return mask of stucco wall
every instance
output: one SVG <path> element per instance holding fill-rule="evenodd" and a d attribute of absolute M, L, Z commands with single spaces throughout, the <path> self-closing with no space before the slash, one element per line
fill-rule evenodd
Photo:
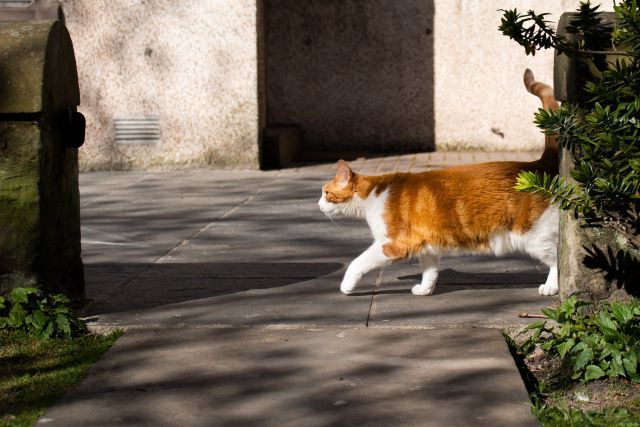
<path fill-rule="evenodd" d="M 539 149 L 543 140 L 531 120 L 540 102 L 525 92 L 521 81 L 523 70 L 529 66 L 540 80 L 552 82 L 553 51 L 542 51 L 533 58 L 497 31 L 502 7 L 553 13 L 548 19 L 556 21 L 563 11 L 576 9 L 577 0 L 286 0 L 61 0 L 74 43 L 82 97 L 80 111 L 87 116 L 87 142 L 79 152 L 82 169 L 170 167 L 195 164 L 258 166 L 259 136 L 265 122 L 301 125 L 306 150 L 368 149 L 374 151 L 422 150 L 431 148 L 446 149 L 469 148 L 491 150 Z M 115 117 L 160 116 L 163 137 L 158 145 L 123 145 L 114 143 L 113 121 Z"/>
<path fill-rule="evenodd" d="M 539 131 L 532 123 L 534 113 L 540 106 L 540 101 L 525 91 L 522 81 L 522 75 L 525 68 L 531 68 L 538 80 L 552 84 L 553 50 L 542 51 L 533 56 L 526 56 L 523 49 L 498 31 L 501 14 L 498 9 L 517 9 L 523 12 L 533 8 L 537 13 L 550 12 L 549 21 L 557 22 L 563 11 L 574 11 L 580 2 L 576 0 L 442 0 L 437 2 L 435 24 L 435 120 L 437 148 L 472 148 L 492 150 L 538 149 L 544 144 Z"/>
<path fill-rule="evenodd" d="M 139 168 L 192 164 L 240 165 L 257 168 L 258 117 L 256 0 L 63 0 L 62 5 L 73 41 L 78 65 L 81 100 L 80 110 L 87 118 L 87 140 L 79 152 L 82 169 Z M 127 145 L 114 143 L 113 117 L 138 117 L 159 115 L 162 135 L 160 143 L 155 145 Z"/>
<path fill-rule="evenodd" d="M 303 148 L 308 150 L 359 149 L 401 151 L 432 148 L 434 140 L 438 149 L 473 149 L 496 150 L 537 149 L 542 145 L 540 134 L 531 122 L 539 101 L 526 93 L 521 82 L 524 68 L 530 67 L 539 79 L 548 82 L 552 81 L 553 51 L 543 51 L 532 57 L 498 31 L 501 15 L 498 9 L 517 8 L 524 11 L 532 8 L 539 12 L 551 12 L 550 20 L 557 20 L 563 11 L 575 9 L 579 2 L 575 0 L 410 0 L 397 1 L 371 0 L 365 2 L 358 0 L 331 1 L 323 0 L 268 0 L 266 9 L 267 33 L 267 123 L 299 124 L 303 133 Z"/>

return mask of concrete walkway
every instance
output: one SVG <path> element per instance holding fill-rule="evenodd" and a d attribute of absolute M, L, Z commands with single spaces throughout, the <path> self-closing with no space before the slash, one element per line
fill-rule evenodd
<path fill-rule="evenodd" d="M 325 164 L 270 172 L 205 170 L 162 172 L 82 173 L 81 192 L 83 248 L 89 304 L 85 311 L 94 329 L 123 327 L 128 331 L 92 369 L 86 380 L 48 411 L 40 421 L 48 425 L 333 426 L 512 426 L 537 425 L 524 387 L 501 333 L 501 328 L 527 321 L 518 317 L 518 312 L 537 312 L 555 300 L 537 295 L 537 285 L 546 278 L 544 267 L 526 258 L 460 257 L 443 259 L 440 279 L 433 297 L 414 297 L 409 290 L 419 279 L 416 263 L 404 262 L 366 276 L 358 295 L 341 296 L 338 285 L 348 263 L 371 243 L 365 222 L 345 219 L 332 223 L 316 208 L 322 183 L 333 175 L 335 166 Z M 456 164 L 505 159 L 530 160 L 536 153 L 454 153 L 450 152 L 362 159 L 352 162 L 353 169 L 365 174 L 402 170 L 422 170 Z"/>

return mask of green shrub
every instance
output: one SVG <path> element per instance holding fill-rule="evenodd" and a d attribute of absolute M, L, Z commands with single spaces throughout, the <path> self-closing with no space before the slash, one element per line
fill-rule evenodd
<path fill-rule="evenodd" d="M 636 248 L 640 248 L 640 210 L 638 204 L 640 197 L 640 6 L 637 0 L 620 0 L 613 3 L 617 21 L 614 27 L 602 21 L 597 7 L 582 1 L 577 13 L 570 21 L 566 29 L 573 37 L 563 37 L 550 27 L 545 15 L 533 12 L 521 13 L 516 10 L 504 10 L 500 31 L 524 47 L 526 53 L 533 55 L 537 50 L 552 48 L 576 59 L 577 77 L 580 82 L 584 82 L 583 93 L 578 103 L 565 102 L 557 111 L 541 110 L 536 114 L 535 123 L 547 134 L 556 136 L 560 145 L 572 152 L 576 167 L 571 172 L 572 182 L 533 173 L 520 174 L 516 188 L 522 191 L 545 194 L 564 209 L 573 209 L 593 226 L 612 228 Z M 612 60 L 601 52 L 606 50 L 618 59 Z"/>
<path fill-rule="evenodd" d="M 46 339 L 54 337 L 63 338 L 71 338 L 79 336 L 86 331 L 85 325 L 75 314 L 69 306 L 70 301 L 64 294 L 46 295 L 38 289 L 34 288 L 18 287 L 11 291 L 6 297 L 0 296 L 0 329 L 6 329 L 24 331 L 38 338 Z"/>
<path fill-rule="evenodd" d="M 536 346 L 540 346 L 548 356 L 561 358 L 572 374 L 572 379 L 579 379 L 585 382 L 607 376 L 612 378 L 623 377 L 635 382 L 640 382 L 640 375 L 638 371 L 638 361 L 640 357 L 640 304 L 637 300 L 627 303 L 612 302 L 595 305 L 589 302 L 579 301 L 575 295 L 567 299 L 557 309 L 547 308 L 542 312 L 557 324 L 549 325 L 547 321 L 536 322 L 525 328 L 534 332 L 521 347 L 526 354 L 530 353 Z"/>

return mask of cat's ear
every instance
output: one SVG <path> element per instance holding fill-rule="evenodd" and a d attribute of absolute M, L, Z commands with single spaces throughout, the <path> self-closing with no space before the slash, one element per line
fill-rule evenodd
<path fill-rule="evenodd" d="M 341 182 L 346 184 L 352 179 L 353 173 L 347 162 L 341 159 L 337 164 L 337 168 L 336 179 Z"/>

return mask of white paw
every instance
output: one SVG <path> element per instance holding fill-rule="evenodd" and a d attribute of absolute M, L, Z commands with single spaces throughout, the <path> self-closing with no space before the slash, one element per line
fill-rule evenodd
<path fill-rule="evenodd" d="M 435 289 L 435 286 L 428 287 L 424 287 L 420 284 L 413 286 L 411 291 L 413 295 L 420 296 L 432 295 Z"/>
<path fill-rule="evenodd" d="M 340 290 L 343 294 L 348 295 L 354 293 L 355 288 L 355 284 L 348 284 L 342 283 L 340 287 Z"/>
<path fill-rule="evenodd" d="M 554 285 L 544 284 L 539 286 L 539 293 L 540 295 L 549 296 L 555 295 L 558 293 L 558 289 L 557 285 Z"/>

